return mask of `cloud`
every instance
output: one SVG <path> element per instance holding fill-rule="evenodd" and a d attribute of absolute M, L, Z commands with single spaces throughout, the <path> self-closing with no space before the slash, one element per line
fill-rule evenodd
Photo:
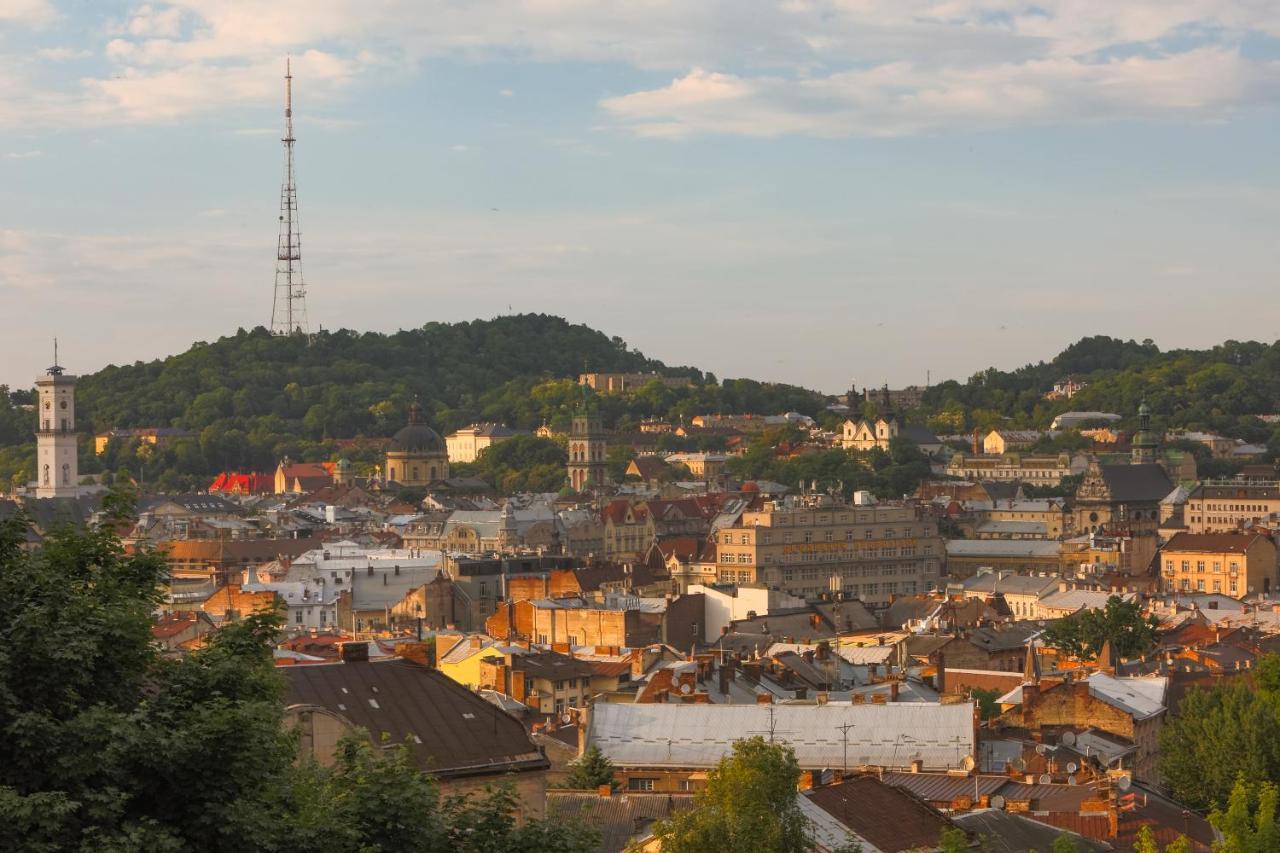
<path fill-rule="evenodd" d="M 37 149 L 24 151 L 10 152 L 3 154 L 4 159 L 16 160 L 31 159 L 43 156 L 44 152 Z"/>
<path fill-rule="evenodd" d="M 40 26 L 51 22 L 57 19 L 58 15 L 52 4 L 49 0 L 0 0 L 0 23 L 12 23 L 33 26 Z"/>
<path fill-rule="evenodd" d="M 451 146 L 450 150 L 456 152 L 465 152 L 469 150 L 468 146 L 464 144 L 455 144 Z"/>
<path fill-rule="evenodd" d="M 904 61 L 816 77 L 739 76 L 696 69 L 663 87 L 605 99 L 602 108 L 643 136 L 682 137 L 704 132 L 765 137 L 796 134 L 826 137 L 906 135 L 945 128 L 978 129 L 1016 125 L 1149 118 L 1220 119 L 1246 104 L 1277 96 L 1277 63 L 1245 60 L 1235 49 L 1207 47 L 1168 56 L 1088 61 L 1068 56 L 969 68 L 938 68 Z"/>
<path fill-rule="evenodd" d="M 674 78 L 668 86 L 617 92 L 600 103 L 605 116 L 645 136 L 681 137 L 699 133 L 847 135 L 897 135 L 942 129 L 1157 115 L 1202 120 L 1275 97 L 1271 63 L 1241 55 L 1245 40 L 1280 38 L 1280 4 L 1243 0 L 842 0 L 649 0 L 490 0 L 484 4 L 429 0 L 148 0 L 100 27 L 105 68 L 71 86 L 52 87 L 15 72 L 16 84 L 7 88 L 0 60 L 0 125 L 155 123 L 278 100 L 280 58 L 297 55 L 297 78 L 313 104 L 384 75 L 412 75 L 429 59 L 444 56 L 479 62 L 609 62 Z M 45 0 L 9 0 L 1 8 L 35 21 L 53 13 Z"/>
<path fill-rule="evenodd" d="M 36 50 L 36 55 L 43 59 L 56 62 L 87 58 L 93 55 L 92 51 L 67 47 L 53 47 Z"/>

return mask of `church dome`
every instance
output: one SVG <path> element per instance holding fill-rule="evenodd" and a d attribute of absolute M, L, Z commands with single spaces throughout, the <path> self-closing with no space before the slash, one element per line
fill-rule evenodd
<path fill-rule="evenodd" d="M 421 407 L 415 402 L 410 408 L 409 423 L 394 435 L 387 446 L 387 452 L 426 454 L 446 454 L 445 442 L 437 432 L 421 422 Z"/>

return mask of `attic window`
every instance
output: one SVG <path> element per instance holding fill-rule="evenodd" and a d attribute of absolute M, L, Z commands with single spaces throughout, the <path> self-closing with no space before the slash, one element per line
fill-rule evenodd
<path fill-rule="evenodd" d="M 464 719 L 475 719 L 475 714 L 468 712 L 464 712 L 462 715 Z"/>
<path fill-rule="evenodd" d="M 345 705 L 346 704 L 339 703 L 337 707 L 341 711 L 346 711 L 347 709 Z"/>
<path fill-rule="evenodd" d="M 377 700 L 370 698 L 368 701 L 369 705 L 374 709 L 381 709 L 377 701 Z"/>
<path fill-rule="evenodd" d="M 345 687 L 341 687 L 342 692 L 345 694 L 349 693 L 349 689 Z"/>

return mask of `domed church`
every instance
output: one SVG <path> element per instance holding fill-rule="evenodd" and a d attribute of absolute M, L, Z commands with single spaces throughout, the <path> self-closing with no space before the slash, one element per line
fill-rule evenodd
<path fill-rule="evenodd" d="M 446 479 L 450 476 L 446 444 L 438 433 L 422 422 L 422 407 L 415 401 L 410 407 L 408 424 L 397 432 L 387 445 L 385 462 L 386 482 L 404 486 L 426 486 Z"/>

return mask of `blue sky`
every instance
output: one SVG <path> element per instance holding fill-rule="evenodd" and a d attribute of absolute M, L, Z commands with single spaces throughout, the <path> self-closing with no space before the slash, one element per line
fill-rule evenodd
<path fill-rule="evenodd" d="M 528 310 L 556 313 L 622 337 L 651 356 L 731 375 L 791 381 L 827 390 L 954 378 L 1049 357 L 1086 333 L 1152 339 L 1167 348 L 1276 337 L 1272 295 L 1280 266 L 1280 177 L 1277 173 L 1280 5 L 1239 0 L 786 0 L 649 0 L 624 4 L 578 0 L 324 0 L 132 2 L 0 0 L 0 381 L 22 386 L 49 361 L 50 337 L 60 336 L 64 363 L 77 372 L 164 355 L 270 319 L 281 150 L 279 127 L 284 55 L 293 55 L 299 196 L 312 324 L 379 331 Z"/>

